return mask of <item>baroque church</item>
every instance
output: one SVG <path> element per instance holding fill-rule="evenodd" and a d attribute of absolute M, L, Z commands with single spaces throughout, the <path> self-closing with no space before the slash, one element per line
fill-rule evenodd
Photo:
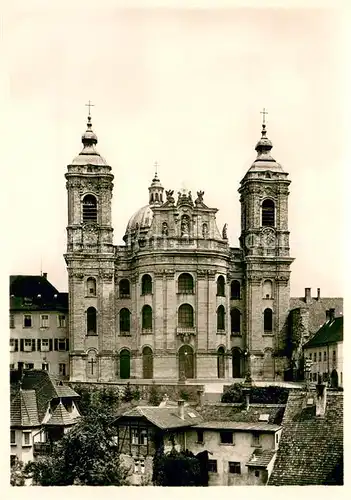
<path fill-rule="evenodd" d="M 132 215 L 126 227 L 123 245 L 114 245 L 111 218 L 111 205 L 114 175 L 112 169 L 96 149 L 98 141 L 89 117 L 86 131 L 82 137 L 83 149 L 67 167 L 68 220 L 66 261 L 69 280 L 69 316 L 70 380 L 75 381 L 116 381 L 122 379 L 140 379 L 160 381 L 241 379 L 249 374 L 255 380 L 281 380 L 291 367 L 292 354 L 289 348 L 291 333 L 288 320 L 290 309 L 290 267 L 293 261 L 289 251 L 288 202 L 290 181 L 282 166 L 272 157 L 272 144 L 267 136 L 265 122 L 256 147 L 257 157 L 241 181 L 239 191 L 241 207 L 241 235 L 238 247 L 230 247 L 226 227 L 219 231 L 216 220 L 217 209 L 207 206 L 204 191 L 198 191 L 196 197 L 183 190 L 176 195 L 173 190 L 165 190 L 156 172 L 148 191 L 148 203 Z"/>

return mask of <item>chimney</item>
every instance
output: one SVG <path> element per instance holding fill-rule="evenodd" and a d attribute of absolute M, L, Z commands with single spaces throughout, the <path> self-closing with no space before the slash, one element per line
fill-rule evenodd
<path fill-rule="evenodd" d="M 317 300 L 320 300 L 320 288 L 317 288 Z"/>
<path fill-rule="evenodd" d="M 305 288 L 305 300 L 306 304 L 309 304 L 311 301 L 311 288 Z"/>
<path fill-rule="evenodd" d="M 248 410 L 250 406 L 250 388 L 244 387 L 242 391 L 245 399 L 245 410 Z"/>
<path fill-rule="evenodd" d="M 180 419 L 184 420 L 184 407 L 185 401 L 180 399 L 179 401 L 178 399 L 178 415 L 180 418 Z"/>
<path fill-rule="evenodd" d="M 326 310 L 326 322 L 329 322 L 330 318 L 330 310 L 328 310 L 330 309 Z"/>
<path fill-rule="evenodd" d="M 324 384 L 317 384 L 316 387 L 316 417 L 323 417 L 325 413 L 326 405 L 326 398 L 327 394 L 326 385 Z"/>
<path fill-rule="evenodd" d="M 335 318 L 335 308 L 331 308 L 329 311 L 330 321 L 333 321 Z"/>
<path fill-rule="evenodd" d="M 202 389 L 200 389 L 196 392 L 198 393 L 199 405 L 201 408 L 204 404 L 204 390 Z"/>
<path fill-rule="evenodd" d="M 43 274 L 44 279 L 47 279 L 47 274 L 45 271 Z"/>

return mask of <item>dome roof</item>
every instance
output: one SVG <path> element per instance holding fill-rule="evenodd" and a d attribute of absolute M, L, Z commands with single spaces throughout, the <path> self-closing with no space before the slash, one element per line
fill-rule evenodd
<path fill-rule="evenodd" d="M 72 160 L 71 165 L 87 165 L 104 166 L 108 166 L 106 161 L 98 152 L 95 147 L 98 141 L 96 134 L 92 130 L 91 118 L 92 117 L 88 116 L 87 130 L 85 132 L 82 136 L 83 150 Z"/>
<path fill-rule="evenodd" d="M 153 216 L 153 212 L 149 205 L 146 205 L 134 213 L 130 219 L 127 226 L 126 230 L 126 234 L 132 234 L 139 231 L 141 229 L 146 229 L 150 228 L 152 222 Z"/>
<path fill-rule="evenodd" d="M 263 172 L 267 171 L 280 172 L 284 172 L 282 166 L 271 156 L 271 152 L 273 145 L 266 135 L 267 134 L 265 122 L 262 127 L 261 137 L 257 143 L 255 149 L 257 153 L 257 157 L 250 168 L 248 173 L 253 172 Z"/>

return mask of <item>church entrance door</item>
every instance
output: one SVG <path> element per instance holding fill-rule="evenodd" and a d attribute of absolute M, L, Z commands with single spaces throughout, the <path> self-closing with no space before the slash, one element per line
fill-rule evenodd
<path fill-rule="evenodd" d="M 180 348 L 179 353 L 179 379 L 190 379 L 194 378 L 194 355 L 192 347 L 185 345 Z"/>
<path fill-rule="evenodd" d="M 235 378 L 241 378 L 242 376 L 242 357 L 241 350 L 238 348 L 233 348 L 232 353 L 232 377 Z"/>
<path fill-rule="evenodd" d="M 144 347 L 143 352 L 143 378 L 146 379 L 152 379 L 153 377 L 153 356 L 152 349 L 149 347 Z"/>
<path fill-rule="evenodd" d="M 123 349 L 120 353 L 120 378 L 123 379 L 129 379 L 130 377 L 130 353 L 127 349 Z"/>

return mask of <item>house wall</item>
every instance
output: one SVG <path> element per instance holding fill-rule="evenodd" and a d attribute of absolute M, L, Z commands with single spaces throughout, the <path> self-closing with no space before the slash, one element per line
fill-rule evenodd
<path fill-rule="evenodd" d="M 18 459 L 24 463 L 34 460 L 33 451 L 33 443 L 40 440 L 39 435 L 39 428 L 26 429 L 10 428 L 15 431 L 16 445 L 10 445 L 10 455 L 16 455 Z M 30 432 L 30 444 L 25 446 L 24 442 L 24 431 Z"/>
<path fill-rule="evenodd" d="M 339 342 L 337 343 L 315 347 L 305 348 L 304 351 L 305 358 L 310 358 L 312 355 L 311 378 L 312 382 L 318 382 L 318 374 L 320 374 L 323 381 L 323 373 L 330 373 L 335 369 L 338 374 L 339 387 L 343 387 L 343 342 Z M 336 362 L 333 361 L 333 351 L 336 351 Z M 319 353 L 321 353 L 321 361 L 319 361 Z M 324 353 L 326 353 L 326 360 L 324 360 Z M 316 354 L 316 363 L 314 360 Z"/>
<path fill-rule="evenodd" d="M 205 450 L 213 454 L 208 457 L 212 460 L 217 460 L 217 473 L 210 473 L 209 485 L 219 485 L 223 486 L 230 485 L 242 485 L 249 484 L 254 479 L 249 476 L 246 464 L 257 446 L 253 445 L 253 434 L 250 432 L 234 432 L 233 444 L 221 444 L 220 439 L 220 434 L 218 430 L 204 430 L 204 444 L 197 443 L 197 432 L 192 429 L 187 431 L 186 438 L 187 448 L 195 454 Z M 260 433 L 260 442 L 263 450 L 275 449 L 275 440 L 274 433 Z M 228 462 L 240 462 L 241 466 L 241 474 L 230 474 Z"/>

